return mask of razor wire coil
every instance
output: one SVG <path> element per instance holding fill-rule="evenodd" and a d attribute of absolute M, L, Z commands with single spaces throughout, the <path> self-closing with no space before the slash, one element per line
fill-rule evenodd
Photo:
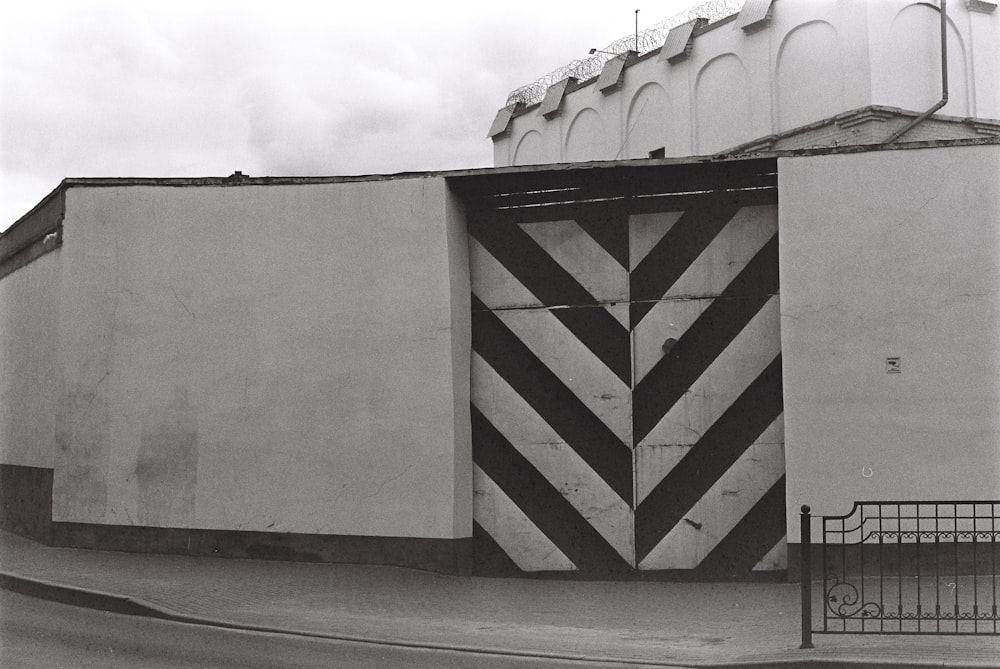
<path fill-rule="evenodd" d="M 518 104 L 529 106 L 541 101 L 550 86 L 567 78 L 583 81 L 598 75 L 608 60 L 625 55 L 630 51 L 636 51 L 641 55 L 661 47 L 672 28 L 697 19 L 705 19 L 711 24 L 739 12 L 745 0 L 707 0 L 699 4 L 638 32 L 620 38 L 586 58 L 575 60 L 526 85 L 513 90 L 507 97 L 505 107 L 511 108 Z"/>

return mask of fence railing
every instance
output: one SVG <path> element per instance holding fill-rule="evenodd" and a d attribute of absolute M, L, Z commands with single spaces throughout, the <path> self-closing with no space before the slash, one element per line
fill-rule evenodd
<path fill-rule="evenodd" d="M 801 529 L 802 648 L 812 648 L 812 634 L 936 634 L 967 635 L 1000 634 L 1000 618 L 998 614 L 998 542 L 1000 538 L 1000 501 L 878 501 L 856 502 L 851 512 L 843 516 L 822 516 L 821 544 L 812 544 L 812 519 L 809 506 L 802 506 Z M 813 588 L 822 584 L 821 615 L 813 616 Z M 822 577 L 813 581 L 814 566 L 820 570 Z"/>

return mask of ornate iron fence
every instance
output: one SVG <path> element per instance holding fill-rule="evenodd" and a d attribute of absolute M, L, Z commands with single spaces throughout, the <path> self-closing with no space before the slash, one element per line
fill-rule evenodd
<path fill-rule="evenodd" d="M 842 516 L 822 516 L 821 544 L 812 544 L 812 517 L 808 506 L 802 506 L 801 532 L 802 648 L 812 648 L 812 634 L 903 634 L 1000 635 L 998 604 L 997 544 L 1000 537 L 1000 501 L 879 501 L 856 502 L 850 513 Z M 813 619 L 813 564 L 822 571 L 822 612 Z"/>

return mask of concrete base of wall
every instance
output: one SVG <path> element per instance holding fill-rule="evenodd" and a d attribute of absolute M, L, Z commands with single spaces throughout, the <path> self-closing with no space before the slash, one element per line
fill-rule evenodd
<path fill-rule="evenodd" d="M 592 574 L 573 571 L 547 571 L 527 572 L 518 570 L 502 571 L 488 571 L 477 567 L 471 575 L 483 577 L 573 581 L 661 582 L 698 583 L 781 583 L 790 582 L 784 570 L 752 572 L 733 574 L 714 572 L 708 573 L 695 570 L 678 569 L 666 570 L 637 570 L 622 572 L 607 576 L 596 577 Z"/>
<path fill-rule="evenodd" d="M 474 523 L 473 529 L 474 551 L 473 575 L 488 577 L 526 578 L 560 580 L 703 582 L 783 582 L 787 579 L 785 570 L 763 571 L 728 571 L 724 569 L 712 569 L 630 570 L 610 569 L 606 571 L 537 571 L 529 572 L 521 570 L 478 523 Z"/>
<path fill-rule="evenodd" d="M 52 510 L 53 469 L 5 464 L 0 464 L 0 528 L 45 543 L 50 541 Z"/>
<path fill-rule="evenodd" d="M 53 546 L 144 553 L 155 553 L 268 560 L 386 565 L 414 568 L 449 574 L 471 574 L 472 540 L 398 537 L 350 536 L 176 528 L 168 528 L 53 522 L 50 542 Z"/>

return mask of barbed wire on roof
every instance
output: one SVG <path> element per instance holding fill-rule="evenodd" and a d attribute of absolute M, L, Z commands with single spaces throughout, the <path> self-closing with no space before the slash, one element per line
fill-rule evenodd
<path fill-rule="evenodd" d="M 697 5 L 643 30 L 620 38 L 587 58 L 577 59 L 547 74 L 531 83 L 516 89 L 508 95 L 505 107 L 512 107 L 519 103 L 527 106 L 540 102 L 551 85 L 570 77 L 582 81 L 598 75 L 608 60 L 626 53 L 630 50 L 637 51 L 640 55 L 654 50 L 662 46 L 670 29 L 696 19 L 707 19 L 709 23 L 716 22 L 739 12 L 745 0 L 707 0 Z"/>

